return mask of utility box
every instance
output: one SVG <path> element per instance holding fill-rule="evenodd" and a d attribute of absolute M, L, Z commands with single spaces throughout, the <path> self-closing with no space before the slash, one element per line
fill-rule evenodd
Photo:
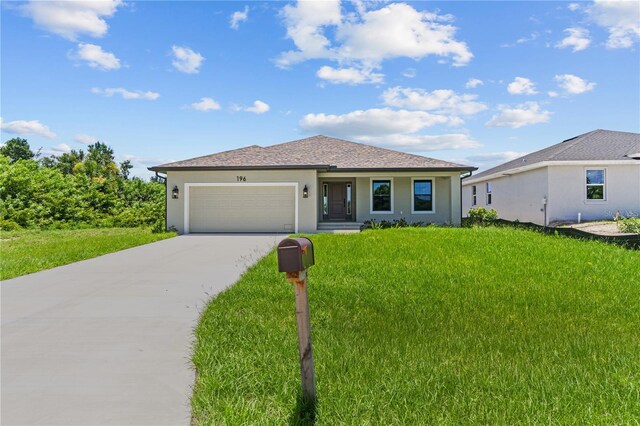
<path fill-rule="evenodd" d="M 297 272 L 305 270 L 314 264 L 314 255 L 313 244 L 308 238 L 287 238 L 280 242 L 277 249 L 278 257 L 278 262 L 279 272 Z"/>

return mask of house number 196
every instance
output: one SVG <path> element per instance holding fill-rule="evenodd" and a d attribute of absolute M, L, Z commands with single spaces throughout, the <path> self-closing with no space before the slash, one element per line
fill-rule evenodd
<path fill-rule="evenodd" d="M 247 180 L 246 177 L 247 176 L 237 176 L 237 181 L 240 182 L 245 182 Z"/>

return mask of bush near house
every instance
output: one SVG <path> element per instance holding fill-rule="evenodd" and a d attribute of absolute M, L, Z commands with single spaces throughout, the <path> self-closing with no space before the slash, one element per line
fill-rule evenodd
<path fill-rule="evenodd" d="M 640 218 L 632 217 L 629 218 L 617 219 L 617 225 L 620 232 L 627 233 L 631 233 L 640 234 Z"/>
<path fill-rule="evenodd" d="M 146 182 L 138 178 L 129 178 L 129 172 L 132 166 L 128 160 L 117 165 L 114 160 L 113 150 L 106 145 L 99 142 L 89 146 L 87 152 L 74 150 L 56 157 L 46 157 L 36 161 L 25 139 L 16 138 L 9 141 L 0 149 L 0 229 L 7 231 L 18 227 L 47 229 L 89 227 L 130 227 L 149 226 L 161 221 L 160 229 L 164 231 L 164 185 L 156 182 Z"/>
<path fill-rule="evenodd" d="M 469 209 L 466 220 L 465 221 L 465 225 L 488 225 L 494 223 L 498 216 L 497 211 L 494 209 L 487 210 L 486 208 L 482 207 L 478 207 Z"/>
<path fill-rule="evenodd" d="M 314 411 L 299 403 L 300 383 L 293 288 L 278 271 L 274 252 L 247 271 L 238 283 L 213 299 L 204 311 L 197 328 L 193 360 L 197 373 L 192 402 L 194 424 L 381 424 L 635 424 L 640 417 L 640 258 L 637 252 L 598 242 L 577 240 L 508 227 L 481 227 L 459 228 L 428 227 L 385 230 L 348 235 L 312 235 L 317 264 L 309 269 L 309 296 L 318 401 Z"/>

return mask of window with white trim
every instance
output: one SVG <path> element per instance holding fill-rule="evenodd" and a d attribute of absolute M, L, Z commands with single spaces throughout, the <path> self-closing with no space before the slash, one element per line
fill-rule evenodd
<path fill-rule="evenodd" d="M 412 203 L 413 213 L 430 213 L 434 211 L 433 194 L 433 181 L 430 179 L 415 179 L 412 186 L 413 198 Z"/>
<path fill-rule="evenodd" d="M 472 188 L 472 204 L 473 206 L 477 205 L 477 189 L 476 185 L 473 185 Z"/>
<path fill-rule="evenodd" d="M 585 175 L 586 173 L 586 199 L 594 201 L 602 201 L 606 200 L 605 179 L 605 169 L 587 169 Z"/>
<path fill-rule="evenodd" d="M 372 197 L 371 212 L 383 212 L 387 213 L 392 212 L 392 189 L 391 180 L 387 179 L 383 180 L 372 180 Z"/>
<path fill-rule="evenodd" d="M 491 205 L 492 203 L 492 186 L 490 182 L 487 182 L 486 185 L 486 203 L 487 205 Z"/>

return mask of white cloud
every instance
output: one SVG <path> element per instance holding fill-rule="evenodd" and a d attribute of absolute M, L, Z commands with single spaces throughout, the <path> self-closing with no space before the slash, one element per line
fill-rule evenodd
<path fill-rule="evenodd" d="M 322 66 L 317 72 L 317 77 L 335 84 L 349 84 L 351 85 L 367 83 L 376 84 L 384 82 L 384 74 L 375 73 L 370 69 L 360 69 L 352 67 L 346 68 L 333 68 L 329 66 Z"/>
<path fill-rule="evenodd" d="M 311 132 L 337 135 L 345 137 L 379 136 L 417 132 L 425 128 L 438 124 L 447 124 L 451 121 L 448 117 L 421 111 L 395 110 L 388 108 L 381 109 L 358 110 L 342 115 L 323 114 L 306 114 L 300 122 L 300 126 L 304 131 Z"/>
<path fill-rule="evenodd" d="M 57 153 L 68 153 L 71 151 L 71 147 L 67 144 L 64 143 L 56 145 L 52 147 L 51 146 L 51 150 Z"/>
<path fill-rule="evenodd" d="M 484 85 L 483 81 L 479 79 L 471 78 L 473 79 L 469 79 L 465 85 L 466 88 L 475 88 L 481 85 Z"/>
<path fill-rule="evenodd" d="M 532 41 L 536 40 L 539 36 L 539 34 L 534 32 L 535 33 L 532 33 L 528 36 L 522 37 L 516 40 L 516 44 L 523 44 Z"/>
<path fill-rule="evenodd" d="M 535 90 L 535 85 L 530 79 L 521 77 L 516 77 L 513 82 L 508 85 L 507 89 L 509 93 L 514 95 L 518 94 L 531 95 L 539 93 Z"/>
<path fill-rule="evenodd" d="M 587 8 L 586 12 L 593 21 L 598 25 L 604 28 L 610 33 L 606 44 L 608 48 L 630 48 L 640 40 L 640 2 L 631 0 L 595 0 L 593 5 Z"/>
<path fill-rule="evenodd" d="M 239 27 L 240 22 L 244 22 L 247 21 L 248 17 L 249 7 L 245 6 L 243 10 L 244 11 L 236 11 L 231 15 L 230 20 L 230 28 L 237 30 Z"/>
<path fill-rule="evenodd" d="M 425 128 L 440 124 L 447 124 L 452 120 L 445 116 L 422 111 L 394 110 L 387 108 L 379 109 L 359 110 L 340 115 L 322 114 L 306 114 L 299 123 L 302 130 L 309 133 L 321 133 L 355 140 L 374 145 L 415 152 L 439 150 L 475 148 L 481 145 L 467 134 L 457 133 L 437 135 L 426 135 L 417 133 Z"/>
<path fill-rule="evenodd" d="M 465 159 L 459 162 L 475 165 L 481 169 L 488 169 L 500 164 L 519 158 L 527 154 L 527 152 L 505 151 L 500 152 L 495 152 L 482 154 L 478 154 L 466 157 Z"/>
<path fill-rule="evenodd" d="M 552 98 L 558 97 L 560 95 L 557 92 L 553 91 L 548 91 L 548 96 Z"/>
<path fill-rule="evenodd" d="M 576 27 L 574 28 L 568 28 L 563 31 L 569 34 L 561 41 L 556 44 L 555 47 L 560 48 L 565 48 L 572 47 L 574 52 L 580 51 L 586 49 L 590 45 L 591 41 L 589 37 L 589 30 L 582 28 Z"/>
<path fill-rule="evenodd" d="M 589 82 L 577 76 L 570 74 L 564 74 L 562 75 L 556 75 L 554 79 L 558 84 L 561 89 L 567 94 L 581 94 L 590 91 L 594 89 L 597 83 Z"/>
<path fill-rule="evenodd" d="M 417 73 L 416 69 L 412 68 L 407 68 L 402 74 L 404 77 L 409 78 L 415 78 L 417 74 Z"/>
<path fill-rule="evenodd" d="M 540 36 L 540 34 L 536 32 L 534 32 L 527 36 L 517 39 L 515 43 L 504 43 L 499 47 L 506 48 L 510 48 L 514 47 L 519 44 L 524 44 L 529 42 L 534 41 Z"/>
<path fill-rule="evenodd" d="M 199 73 L 202 62 L 206 59 L 200 54 L 187 47 L 174 46 L 172 48 L 174 58 L 171 64 L 179 71 L 189 74 Z"/>
<path fill-rule="evenodd" d="M 473 57 L 466 44 L 455 39 L 456 28 L 449 24 L 441 21 L 450 21 L 452 16 L 440 16 L 436 14 L 427 12 L 420 12 L 405 3 L 395 3 L 378 10 L 366 12 L 362 17 L 362 21 L 353 23 L 348 21 L 339 27 L 337 38 L 345 42 L 338 49 L 340 57 L 372 62 L 376 62 L 395 57 L 407 57 L 418 59 L 430 55 L 452 57 L 453 64 L 457 66 L 466 65 Z"/>
<path fill-rule="evenodd" d="M 580 4 L 576 3 L 571 3 L 566 7 L 571 11 L 575 11 L 581 8 Z"/>
<path fill-rule="evenodd" d="M 550 120 L 551 112 L 542 110 L 537 102 L 528 102 L 512 108 L 501 104 L 498 108 L 499 113 L 494 115 L 489 122 L 485 123 L 487 127 L 504 127 L 519 128 L 528 125 L 547 122 Z"/>
<path fill-rule="evenodd" d="M 266 103 L 260 100 L 255 100 L 252 107 L 243 108 L 245 112 L 251 112 L 257 114 L 262 114 L 270 110 L 270 106 Z"/>
<path fill-rule="evenodd" d="M 126 89 L 122 88 L 92 88 L 91 92 L 95 94 L 99 94 L 103 95 L 107 97 L 111 97 L 115 95 L 120 95 L 124 99 L 135 99 L 154 100 L 158 99 L 160 95 L 156 92 L 148 91 L 144 92 L 139 90 L 134 91 L 130 91 Z"/>
<path fill-rule="evenodd" d="M 382 96 L 386 105 L 415 110 L 432 111 L 439 114 L 443 114 L 455 116 L 464 115 L 473 115 L 478 113 L 487 109 L 486 105 L 476 101 L 478 95 L 470 94 L 458 94 L 451 90 L 435 90 L 430 92 L 415 88 L 392 87 L 383 92 Z"/>
<path fill-rule="evenodd" d="M 221 108 L 218 102 L 217 102 L 211 98 L 207 97 L 202 97 L 199 102 L 192 103 L 190 107 L 193 109 L 204 112 L 214 110 L 218 110 Z"/>
<path fill-rule="evenodd" d="M 99 140 L 97 137 L 85 134 L 78 134 L 74 136 L 74 141 L 86 145 L 93 144 Z"/>
<path fill-rule="evenodd" d="M 338 62 L 342 67 L 346 65 L 362 69 L 374 69 L 379 67 L 384 60 L 399 57 L 418 59 L 431 55 L 451 58 L 454 66 L 466 65 L 473 57 L 466 43 L 455 40 L 456 28 L 450 24 L 452 16 L 418 11 L 405 3 L 393 3 L 379 9 L 367 11 L 362 3 L 358 14 L 342 15 L 339 0 L 330 1 L 299 1 L 295 6 L 289 5 L 285 6 L 282 13 L 287 27 L 287 35 L 298 49 L 282 53 L 275 62 L 284 68 L 309 59 L 326 59 Z"/>
<path fill-rule="evenodd" d="M 324 26 L 340 25 L 341 21 L 340 0 L 329 0 L 327 1 L 301 1 L 294 5 L 286 5 L 282 11 L 287 29 L 287 36 L 292 39 L 298 50 L 283 53 L 277 61 L 279 65 L 285 67 L 307 59 L 318 58 L 328 58 L 336 55 L 328 50 L 331 43 L 324 33 Z"/>
<path fill-rule="evenodd" d="M 90 67 L 107 71 L 121 68 L 119 59 L 112 53 L 103 51 L 101 46 L 87 43 L 79 43 L 75 57 L 78 59 L 86 61 Z"/>
<path fill-rule="evenodd" d="M 111 18 L 120 6 L 124 4 L 121 0 L 81 1 L 43 1 L 33 0 L 21 7 L 22 12 L 33 20 L 36 25 L 41 28 L 70 40 L 76 40 L 79 35 L 87 35 L 93 37 L 102 37 L 107 33 L 108 27 L 105 18 Z"/>
<path fill-rule="evenodd" d="M 23 120 L 19 120 L 8 122 L 4 122 L 0 116 L 0 129 L 1 129 L 8 133 L 20 135 L 38 135 L 49 139 L 53 139 L 57 136 L 45 125 L 36 120 L 27 121 Z"/>
<path fill-rule="evenodd" d="M 468 135 L 460 133 L 453 134 L 431 135 L 403 134 L 396 134 L 384 136 L 361 136 L 356 138 L 363 143 L 399 150 L 415 152 L 419 152 L 441 150 L 446 150 L 469 149 L 476 148 L 481 146 L 478 142 Z"/>

